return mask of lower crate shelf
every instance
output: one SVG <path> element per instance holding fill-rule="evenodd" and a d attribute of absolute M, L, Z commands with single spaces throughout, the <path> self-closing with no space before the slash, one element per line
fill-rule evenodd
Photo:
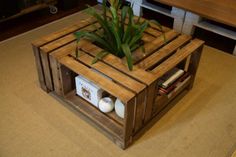
<path fill-rule="evenodd" d="M 188 79 L 186 79 L 181 86 L 176 88 L 170 92 L 171 93 L 158 95 L 157 96 L 154 102 L 153 109 L 152 111 L 154 116 L 160 112 L 165 106 L 177 96 L 186 89 L 187 89 L 191 82 L 191 76 L 189 76 Z"/>
<path fill-rule="evenodd" d="M 83 114 L 91 120 L 97 124 L 103 129 L 114 136 L 121 140 L 125 137 L 123 137 L 124 133 L 123 128 L 124 123 L 123 119 L 122 119 L 115 115 L 115 112 L 113 111 L 110 113 L 106 114 L 101 112 L 95 107 L 91 104 L 82 98 L 78 96 L 77 96 L 75 91 L 72 91 L 63 98 L 64 100 L 77 110 Z"/>

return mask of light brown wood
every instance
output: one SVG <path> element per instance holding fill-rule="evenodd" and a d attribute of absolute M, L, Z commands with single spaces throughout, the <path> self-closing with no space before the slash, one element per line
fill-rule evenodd
<path fill-rule="evenodd" d="M 41 57 L 39 51 L 39 49 L 33 45 L 32 46 L 35 59 L 35 63 L 37 68 L 38 78 L 40 85 L 40 86 L 45 92 L 49 92 L 49 90 L 47 88 L 44 77 L 44 72 L 43 70 Z"/>
<path fill-rule="evenodd" d="M 224 24 L 229 25 L 233 27 L 236 27 L 236 19 L 234 15 L 236 15 L 236 1 L 234 0 L 153 0 L 155 1 L 180 8 L 197 14 L 201 16 Z"/>
<path fill-rule="evenodd" d="M 174 67 L 184 59 L 188 57 L 190 54 L 203 45 L 204 42 L 200 40 L 196 39 L 194 39 L 187 45 L 181 49 L 176 53 L 170 57 L 160 65 L 158 66 L 154 69 L 151 71 L 155 74 L 156 78 L 160 78 L 164 74 Z"/>
<path fill-rule="evenodd" d="M 164 36 L 160 36 L 154 40 L 150 42 L 144 44 L 145 54 L 142 49 L 143 48 L 139 48 L 132 53 L 133 62 L 134 64 L 143 59 L 155 51 L 162 46 L 167 42 L 170 41 L 178 35 L 178 33 L 173 30 L 170 31 L 165 33 L 164 32 Z M 165 42 L 164 37 L 165 35 L 166 40 Z M 123 60 L 126 60 L 124 57 Z"/>
<path fill-rule="evenodd" d="M 79 23 L 72 26 L 69 26 L 63 29 L 48 35 L 34 41 L 32 43 L 34 46 L 39 47 L 44 45 L 48 43 L 49 42 L 53 41 L 66 35 L 74 32 L 78 30 L 91 24 L 91 23 L 95 23 L 97 21 L 94 18 L 90 17 L 81 21 L 79 21 Z"/>
<path fill-rule="evenodd" d="M 149 86 L 147 89 L 147 92 L 146 105 L 144 119 L 144 124 L 146 124 L 152 117 L 152 110 L 154 101 L 156 96 L 157 80 L 150 85 Z"/>
<path fill-rule="evenodd" d="M 58 76 L 59 82 L 59 87 L 62 93 L 63 98 L 64 97 L 69 93 L 74 90 L 75 86 L 75 82 L 74 77 L 75 79 L 76 74 L 71 71 L 70 69 L 63 65 L 59 64 L 58 63 L 58 68 L 59 78 Z"/>
<path fill-rule="evenodd" d="M 87 117 L 96 123 L 99 127 L 108 132 L 113 136 L 118 138 L 120 140 L 124 139 L 124 132 L 122 126 L 117 123 L 104 114 L 102 113 L 97 109 L 86 101 L 79 97 L 80 96 L 75 95 L 75 91 L 73 91 L 67 94 L 65 101 L 66 101 L 80 112 L 84 114 Z"/>
<path fill-rule="evenodd" d="M 200 47 L 192 53 L 190 59 L 189 64 L 188 71 L 192 76 L 191 80 L 191 84 L 190 84 L 188 89 L 190 89 L 194 86 L 193 85 L 195 78 L 198 68 L 197 68 L 199 65 L 200 60 L 202 52 L 202 50 L 203 46 Z"/>
<path fill-rule="evenodd" d="M 180 47 L 182 46 L 191 39 L 191 37 L 186 35 L 180 35 L 180 36 L 173 40 L 169 43 L 151 55 L 144 60 L 138 63 L 137 66 L 141 68 L 146 70 L 152 67 L 153 66 L 157 63 L 158 63 L 165 58 L 171 54 L 175 51 Z"/>
<path fill-rule="evenodd" d="M 138 82 L 124 74 L 108 65 L 100 61 L 94 64 L 91 64 L 94 58 L 83 52 L 81 52 L 80 55 L 81 56 L 77 59 L 88 66 L 93 68 L 105 75 L 107 76 L 118 83 L 124 86 L 128 89 L 135 93 L 139 93 L 143 90 L 144 90 L 146 86 L 145 85 Z"/>
<path fill-rule="evenodd" d="M 81 75 L 94 83 L 99 86 L 103 89 L 111 94 L 116 97 L 120 99 L 122 102 L 127 103 L 135 96 L 133 92 L 129 91 L 121 86 L 120 86 L 116 84 L 112 81 L 102 76 L 96 72 L 93 71 L 87 67 L 80 63 L 75 60 L 71 57 L 70 57 L 67 56 L 62 58 L 58 61 L 62 64 L 66 66 L 72 70 L 76 73 L 80 75 Z M 121 91 L 123 92 L 120 92 Z"/>
<path fill-rule="evenodd" d="M 149 34 L 145 33 L 143 33 L 142 40 L 145 42 L 149 42 L 153 41 L 156 37 L 153 36 Z"/>
<path fill-rule="evenodd" d="M 125 107 L 125 116 L 124 120 L 125 118 L 124 133 L 124 147 L 123 149 L 127 148 L 133 141 L 132 137 L 133 133 L 133 124 L 135 117 L 134 119 L 135 111 L 135 98 L 134 98 L 130 100 Z"/>
<path fill-rule="evenodd" d="M 63 96 L 62 88 L 61 81 L 60 82 L 61 78 L 59 69 L 60 67 L 58 66 L 60 66 L 56 59 L 54 57 L 50 56 L 49 58 L 50 60 L 50 64 L 52 72 L 52 76 L 54 88 L 55 93 L 60 96 Z"/>
<path fill-rule="evenodd" d="M 73 41 L 76 41 L 76 37 L 75 37 L 74 33 L 70 33 L 72 34 L 69 34 L 49 43 L 48 44 L 41 47 L 40 48 L 44 53 L 48 53 L 52 51 L 53 50 L 57 49 L 57 48 L 67 44 Z M 94 31 L 98 28 L 99 30 L 100 26 L 98 23 L 94 23 L 93 25 L 89 25 L 79 30 L 82 31 L 86 31 L 90 32 Z"/>
<path fill-rule="evenodd" d="M 77 47 L 76 42 L 71 42 L 73 43 L 69 43 L 65 45 L 64 46 L 57 49 L 51 52 L 50 55 L 51 56 L 56 59 L 60 59 L 60 58 L 65 56 L 69 54 L 75 53 L 76 47 L 76 45 Z"/>
<path fill-rule="evenodd" d="M 119 58 L 111 54 L 110 54 L 106 56 L 101 60 L 113 67 L 120 71 L 121 71 L 139 81 L 143 83 L 148 85 L 152 83 L 155 80 L 152 74 L 147 72 L 142 69 L 138 68 L 139 67 L 134 66 L 132 71 L 129 71 L 127 66 L 124 61 L 123 61 Z M 89 54 L 93 56 L 97 56 L 95 55 L 103 50 L 90 42 L 91 41 L 86 41 L 84 42 L 91 43 L 89 46 L 85 46 L 81 47 L 82 50 Z"/>
<path fill-rule="evenodd" d="M 135 109 L 136 107 L 135 118 L 134 129 L 134 133 L 136 133 L 141 127 L 142 129 L 144 119 L 145 111 L 146 104 L 146 100 L 147 90 L 145 90 L 141 92 L 137 95 Z"/>
<path fill-rule="evenodd" d="M 44 73 L 44 77 L 46 86 L 50 92 L 51 91 L 53 90 L 53 84 L 52 79 L 51 72 L 49 64 L 50 64 L 48 58 L 48 54 L 42 53 L 40 53 L 41 60 L 42 66 L 41 64 Z"/>

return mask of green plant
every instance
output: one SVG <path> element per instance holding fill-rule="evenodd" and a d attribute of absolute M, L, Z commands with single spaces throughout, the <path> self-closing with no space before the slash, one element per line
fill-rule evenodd
<path fill-rule="evenodd" d="M 126 57 L 127 63 L 129 70 L 133 70 L 132 55 L 132 51 L 141 46 L 142 40 L 141 42 L 142 35 L 146 28 L 148 27 L 149 23 L 148 21 L 143 21 L 141 22 L 140 18 L 134 21 L 134 16 L 133 11 L 131 6 L 123 6 L 119 15 L 118 11 L 122 4 L 122 0 L 109 0 L 110 6 L 108 9 L 106 5 L 107 0 L 103 0 L 102 8 L 103 8 L 102 14 L 97 13 L 97 12 L 94 8 L 90 7 L 87 9 L 87 13 L 92 16 L 97 20 L 101 27 L 101 29 L 97 29 L 97 31 L 91 32 L 83 31 L 79 31 L 75 33 L 78 43 L 81 38 L 85 38 L 90 40 L 95 43 L 104 50 L 97 54 L 92 63 L 96 63 L 100 59 L 101 59 L 107 55 L 107 54 L 111 53 L 119 57 Z M 76 51 L 76 56 L 79 57 L 78 51 Z M 126 21 L 128 18 L 128 22 Z"/>

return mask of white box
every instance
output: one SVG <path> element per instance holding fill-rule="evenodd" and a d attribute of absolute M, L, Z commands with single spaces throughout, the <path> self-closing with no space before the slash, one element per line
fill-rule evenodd
<path fill-rule="evenodd" d="M 99 87 L 90 81 L 83 77 L 79 75 L 75 77 L 76 89 L 76 94 L 80 96 L 95 106 L 98 107 L 98 103 L 102 97 L 102 93 L 105 92 Z"/>

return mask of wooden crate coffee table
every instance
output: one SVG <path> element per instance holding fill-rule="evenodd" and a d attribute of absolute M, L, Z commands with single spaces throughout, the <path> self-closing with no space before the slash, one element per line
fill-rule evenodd
<path fill-rule="evenodd" d="M 193 39 L 189 36 L 180 34 L 170 28 L 162 27 L 165 33 L 166 43 L 164 42 L 162 34 L 158 28 L 154 26 L 150 26 L 145 32 L 143 38 L 145 50 L 145 55 L 139 48 L 133 52 L 134 66 L 133 71 L 129 71 L 124 60 L 110 54 L 100 61 L 92 65 L 90 64 L 96 54 L 102 50 L 99 47 L 87 40 L 82 40 L 76 45 L 76 40 L 73 33 L 79 30 L 95 31 L 94 25 L 99 26 L 95 19 L 88 18 L 73 25 L 41 38 L 33 42 L 33 47 L 41 88 L 47 92 L 51 92 L 71 106 L 80 114 L 84 115 L 95 125 L 101 128 L 100 130 L 119 146 L 124 149 L 128 147 L 131 143 L 141 135 L 153 124 L 168 105 L 170 101 L 182 92 L 191 89 L 194 81 L 200 58 L 203 45 L 203 41 L 197 39 Z M 75 76 L 81 75 L 97 85 L 101 88 L 109 93 L 113 96 L 119 98 L 125 105 L 125 115 L 124 119 L 118 117 L 114 111 L 108 114 L 104 113 L 76 94 L 75 89 Z M 184 82 L 184 84 L 167 94 L 160 94 L 158 84 L 160 78 L 174 67 L 182 68 L 191 75 L 190 79 Z M 76 46 L 80 49 L 81 55 L 77 60 L 75 57 L 75 52 Z M 99 72 L 95 72 L 94 69 Z"/>

